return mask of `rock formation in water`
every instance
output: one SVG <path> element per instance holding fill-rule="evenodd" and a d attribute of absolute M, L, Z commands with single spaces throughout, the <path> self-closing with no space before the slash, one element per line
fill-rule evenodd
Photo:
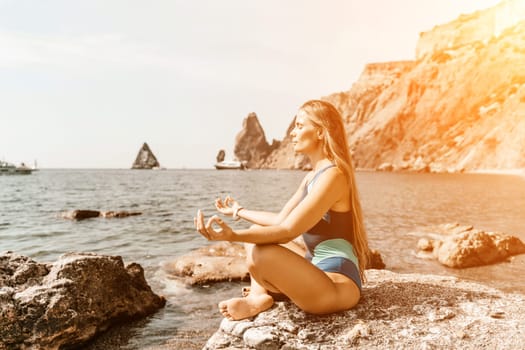
<path fill-rule="evenodd" d="M 222 149 L 220 149 L 216 157 L 216 162 L 219 163 L 224 161 L 225 159 L 225 151 Z"/>
<path fill-rule="evenodd" d="M 160 165 L 157 159 L 146 142 L 142 146 L 138 153 L 136 158 L 132 166 L 132 169 L 145 169 L 160 168 Z"/>
<path fill-rule="evenodd" d="M 507 260 L 510 256 L 521 254 L 525 254 L 525 244 L 517 237 L 496 232 L 486 232 L 481 230 L 475 229 L 471 226 L 464 226 L 456 224 L 445 224 L 434 227 L 430 227 L 423 230 L 428 232 L 417 234 L 425 236 L 418 241 L 418 256 L 425 258 L 435 258 L 442 264 L 449 267 L 458 268 L 462 268 L 487 265 Z"/>
<path fill-rule="evenodd" d="M 259 168 L 264 160 L 272 151 L 278 147 L 280 143 L 274 139 L 271 145 L 267 142 L 265 134 L 255 113 L 251 113 L 244 119 L 242 130 L 237 134 L 235 142 L 234 151 L 235 157 L 240 161 L 246 164 L 247 168 Z"/>
<path fill-rule="evenodd" d="M 87 210 L 75 210 L 71 211 L 63 212 L 59 216 L 66 219 L 77 220 L 83 220 L 91 218 L 99 217 L 110 218 L 123 218 L 125 217 L 141 215 L 141 212 L 117 211 L 109 211 Z"/>
<path fill-rule="evenodd" d="M 251 319 L 240 321 L 223 320 L 218 331 L 210 338 L 204 348 L 208 350 L 229 349 L 391 349 L 505 349 L 516 350 L 525 348 L 525 313 L 525 299 L 523 295 L 509 294 L 477 284 L 464 282 L 452 277 L 411 274 L 398 274 L 384 270 L 368 270 L 368 283 L 364 286 L 362 299 L 354 309 L 325 316 L 317 316 L 306 314 L 290 302 L 276 302 L 272 308 Z"/>
<path fill-rule="evenodd" d="M 420 34 L 414 61 L 375 63 L 366 65 L 360 77 L 348 91 L 333 94 L 323 98 L 335 105 L 343 115 L 355 166 L 368 169 L 446 172 L 525 168 L 525 2 L 517 0 L 507 0 L 492 8 L 461 16 L 452 22 L 435 27 L 431 30 Z M 289 142 L 285 138 L 280 147 L 269 154 L 251 155 L 264 161 L 258 161 L 259 167 L 284 168 L 302 168 L 305 164 L 298 164 Z"/>
<path fill-rule="evenodd" d="M 57 349 L 78 347 L 99 333 L 104 331 L 114 324 L 143 317 L 152 313 L 165 305 L 165 299 L 154 294 L 144 278 L 144 271 L 140 265 L 132 263 L 125 267 L 121 257 L 99 255 L 87 253 L 72 253 L 63 255 L 55 262 L 51 264 L 38 263 L 27 257 L 8 252 L 0 256 L 0 349 Z"/>

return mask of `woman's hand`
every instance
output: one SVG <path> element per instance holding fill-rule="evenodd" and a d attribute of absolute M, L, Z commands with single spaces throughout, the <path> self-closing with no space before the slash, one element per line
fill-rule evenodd
<path fill-rule="evenodd" d="M 210 217 L 206 224 L 204 224 L 204 217 L 201 211 L 199 209 L 196 217 L 194 217 L 194 225 L 198 232 L 202 235 L 208 240 L 217 241 L 221 240 L 226 241 L 232 241 L 235 235 L 230 227 L 220 218 L 216 215 Z M 218 225 L 221 228 L 217 231 L 213 226 L 214 223 Z"/>
<path fill-rule="evenodd" d="M 239 203 L 231 197 L 230 196 L 226 196 L 224 200 L 224 201 L 219 198 L 218 197 L 215 201 L 215 206 L 217 210 L 218 211 L 222 214 L 228 216 L 233 216 L 234 213 L 236 209 L 241 207 Z"/>

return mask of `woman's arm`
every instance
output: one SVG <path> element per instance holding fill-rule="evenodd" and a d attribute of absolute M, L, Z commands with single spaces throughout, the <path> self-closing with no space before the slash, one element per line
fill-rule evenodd
<path fill-rule="evenodd" d="M 348 192 L 348 185 L 344 176 L 340 170 L 336 168 L 331 168 L 324 172 L 317 180 L 310 193 L 301 201 L 299 196 L 299 202 L 292 209 L 288 208 L 288 204 L 296 197 L 297 192 L 282 210 L 290 209 L 289 213 L 280 223 L 265 227 L 255 226 L 248 229 L 238 230 L 234 231 L 217 216 L 211 217 L 205 226 L 203 217 L 200 211 L 195 221 L 195 225 L 200 233 L 210 240 L 222 240 L 255 243 L 256 244 L 281 243 L 285 243 L 295 238 L 315 225 L 330 208 Z M 212 224 L 216 224 L 220 226 L 220 230 L 215 230 Z"/>
<path fill-rule="evenodd" d="M 288 201 L 279 213 L 274 213 L 261 211 L 257 211 L 249 210 L 245 208 L 238 210 L 237 215 L 241 218 L 247 221 L 263 226 L 272 226 L 281 224 L 284 220 L 297 205 L 301 201 L 305 184 L 305 180 L 303 180 L 298 188 L 292 197 Z"/>
<path fill-rule="evenodd" d="M 228 196 L 227 196 L 223 202 L 219 197 L 215 202 L 216 209 L 220 212 L 225 215 L 233 216 L 236 213 L 238 217 L 255 224 L 262 226 L 268 226 L 277 225 L 283 222 L 283 221 L 297 204 L 301 201 L 306 180 L 306 176 L 295 193 L 288 201 L 279 213 L 268 212 L 264 211 L 250 210 L 241 206 L 236 200 Z"/>

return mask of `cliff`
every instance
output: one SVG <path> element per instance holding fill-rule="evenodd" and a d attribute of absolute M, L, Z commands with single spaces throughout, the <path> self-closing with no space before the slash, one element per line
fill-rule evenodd
<path fill-rule="evenodd" d="M 420 34 L 414 61 L 393 62 L 368 64 L 350 90 L 322 97 L 337 107 L 343 115 L 355 166 L 359 168 L 445 172 L 525 168 L 525 3 L 515 0 L 509 0 L 489 9 L 460 17 L 452 22 L 435 27 L 431 30 Z M 279 147 L 263 158 L 260 167 L 281 168 L 302 168 L 291 150 L 287 135 Z"/>
<path fill-rule="evenodd" d="M 146 142 L 142 146 L 138 153 L 136 158 L 132 166 L 132 169 L 145 169 L 160 168 L 160 165 L 157 159 Z"/>

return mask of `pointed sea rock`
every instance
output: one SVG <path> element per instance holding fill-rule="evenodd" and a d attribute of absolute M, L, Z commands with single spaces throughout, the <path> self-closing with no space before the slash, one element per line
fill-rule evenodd
<path fill-rule="evenodd" d="M 279 146 L 280 142 L 274 140 L 271 145 L 267 142 L 265 134 L 256 114 L 252 112 L 243 120 L 243 129 L 237 134 L 235 142 L 234 153 L 237 159 L 246 163 L 248 168 L 258 168 L 260 165 L 271 152 Z"/>
<path fill-rule="evenodd" d="M 132 166 L 132 169 L 151 169 L 157 167 L 161 167 L 157 159 L 146 142 L 142 146 L 137 155 L 136 159 Z"/>

